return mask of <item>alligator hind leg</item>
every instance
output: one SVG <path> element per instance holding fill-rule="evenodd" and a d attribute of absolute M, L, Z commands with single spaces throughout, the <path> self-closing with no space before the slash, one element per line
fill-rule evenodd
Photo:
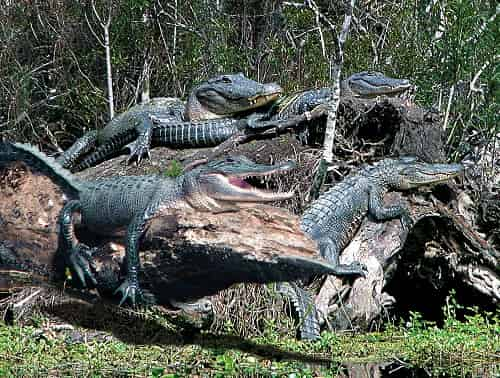
<path fill-rule="evenodd" d="M 344 276 L 342 275 L 360 276 L 365 277 L 367 272 L 366 266 L 356 261 L 349 264 L 340 264 L 339 257 L 340 251 L 336 244 L 332 239 L 327 237 L 324 237 L 317 240 L 321 256 L 325 258 L 334 266 L 336 271 L 336 275 Z"/>
<path fill-rule="evenodd" d="M 84 244 L 79 242 L 76 238 L 74 232 L 73 214 L 80 210 L 81 206 L 80 202 L 76 200 L 72 200 L 64 205 L 59 216 L 60 236 L 66 262 L 76 274 L 81 284 L 86 288 L 86 277 L 91 281 L 93 285 L 97 285 L 97 282 L 90 268 L 93 250 Z"/>
<path fill-rule="evenodd" d="M 143 293 L 140 287 L 138 277 L 138 273 L 140 265 L 139 254 L 139 242 L 145 228 L 146 222 L 146 214 L 141 214 L 133 219 L 129 226 L 127 231 L 126 252 L 126 277 L 122 284 L 115 290 L 114 294 L 121 293 L 123 298 L 119 301 L 121 306 L 128 298 L 134 306 L 139 300 L 143 301 L 144 299 Z"/>
<path fill-rule="evenodd" d="M 138 136 L 134 141 L 126 145 L 125 148 L 129 148 L 130 154 L 127 160 L 127 165 L 131 161 L 136 157 L 138 164 L 145 154 L 150 160 L 150 148 L 152 137 L 153 127 L 153 123 L 149 117 L 138 125 L 136 129 Z"/>
<path fill-rule="evenodd" d="M 72 146 L 61 154 L 56 160 L 61 166 L 67 169 L 71 169 L 76 163 L 80 158 L 80 157 L 88 152 L 96 145 L 97 139 L 97 130 L 93 130 L 88 132 L 77 140 Z"/>

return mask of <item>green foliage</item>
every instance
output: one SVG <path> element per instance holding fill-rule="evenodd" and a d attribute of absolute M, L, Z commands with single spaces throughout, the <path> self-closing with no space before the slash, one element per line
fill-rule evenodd
<path fill-rule="evenodd" d="M 172 160 L 169 165 L 164 174 L 168 177 L 174 178 L 179 176 L 181 175 L 183 171 L 183 167 L 181 163 L 176 160 Z"/>
<path fill-rule="evenodd" d="M 481 314 L 472 308 L 463 322 L 456 319 L 456 311 L 460 308 L 451 297 L 443 310 L 446 315 L 444 326 L 439 328 L 431 322 L 424 321 L 419 314 L 413 313 L 409 322 L 400 326 L 388 325 L 383 333 L 353 334 L 337 334 L 323 331 L 320 341 L 312 342 L 303 342 L 271 332 L 250 341 L 242 340 L 238 343 L 225 342 L 224 335 L 215 336 L 204 334 L 196 336 L 191 345 L 160 344 L 144 345 L 129 344 L 114 338 L 76 343 L 63 333 L 57 334 L 32 327 L 0 327 L 0 372 L 4 375 L 18 375 L 49 374 L 52 370 L 60 374 L 113 375 L 133 375 L 157 377 L 176 377 L 207 373 L 218 377 L 258 374 L 274 376 L 292 376 L 309 377 L 321 375 L 335 377 L 342 363 L 372 363 L 390 360 L 395 356 L 416 367 L 421 367 L 436 375 L 445 373 L 449 376 L 480 375 L 494 374 L 494 365 L 500 345 L 500 314 Z M 137 340 L 150 337 L 147 331 L 144 335 L 138 330 L 131 330 L 130 337 Z M 251 348 L 257 355 L 250 354 L 247 345 L 248 341 L 254 344 Z M 280 355 L 294 355 L 292 359 L 279 359 Z M 300 361 L 313 359 L 318 361 L 312 364 Z M 322 360 L 331 361 L 329 365 L 318 363 Z M 85 333 L 85 329 L 77 329 L 71 333 L 78 332 Z M 41 318 L 39 327 L 48 323 Z"/>
<path fill-rule="evenodd" d="M 110 36 L 116 109 L 119 113 L 136 102 L 145 59 L 151 58 L 151 95 L 156 96 L 185 96 L 193 84 L 217 73 L 242 71 L 259 80 L 277 81 L 288 91 L 329 84 L 329 57 L 335 49 L 333 35 L 327 26 L 322 28 L 327 57 L 323 57 L 323 50 L 314 14 L 310 11 L 265 1 L 223 2 L 223 11 L 216 11 L 204 1 L 184 2 L 140 0 L 113 1 Z M 454 0 L 445 2 L 361 2 L 355 10 L 356 18 L 345 46 L 343 76 L 362 70 L 380 70 L 389 75 L 408 78 L 417 85 L 416 99 L 423 106 L 439 106 L 444 113 L 452 87 L 454 89 L 448 125 L 449 156 L 458 160 L 470 151 L 469 135 L 478 134 L 487 141 L 497 132 L 500 77 L 497 61 L 498 21 L 491 21 L 497 5 L 487 0 Z M 107 110 L 104 50 L 95 37 L 102 38 L 102 31 L 87 2 L 47 2 L 10 2 L 0 15 L 3 51 L 0 55 L 0 74 L 3 95 L 0 99 L 0 135 L 19 140 L 36 142 L 45 146 L 60 144 L 64 147 L 90 129 L 103 126 L 107 121 Z M 343 20 L 343 9 L 317 1 L 324 13 L 339 29 Z M 102 17 L 107 16 L 107 0 L 95 1 Z M 479 71 L 475 91 L 469 92 L 469 85 Z"/>

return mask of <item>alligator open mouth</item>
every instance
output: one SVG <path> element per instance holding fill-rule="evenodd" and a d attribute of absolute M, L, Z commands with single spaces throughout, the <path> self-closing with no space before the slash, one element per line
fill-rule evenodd
<path fill-rule="evenodd" d="M 239 173 L 217 173 L 217 189 L 212 197 L 221 200 L 239 202 L 258 202 L 277 201 L 289 199 L 294 196 L 294 190 L 281 192 L 271 189 L 266 189 L 256 186 L 260 182 L 268 181 L 273 176 L 287 172 L 295 167 L 294 162 L 288 162 L 273 166 L 262 166 L 262 168 L 258 168 L 254 171 L 247 171 Z"/>

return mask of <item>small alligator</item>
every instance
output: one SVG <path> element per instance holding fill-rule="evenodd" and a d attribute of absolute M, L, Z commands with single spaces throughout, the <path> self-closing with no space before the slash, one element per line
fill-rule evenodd
<path fill-rule="evenodd" d="M 348 265 L 339 263 L 339 256 L 341 252 L 349 243 L 356 233 L 364 218 L 368 215 L 379 221 L 400 218 L 403 228 L 407 229 L 412 224 L 408 208 L 403 204 L 384 206 L 383 199 L 384 194 L 390 190 L 405 190 L 444 182 L 460 174 L 464 169 L 461 164 L 434 164 L 419 162 L 413 157 L 387 158 L 373 165 L 364 168 L 356 174 L 348 177 L 320 196 L 304 213 L 301 219 L 301 229 L 318 243 L 320 254 L 336 267 L 336 275 L 365 276 L 366 267 L 358 262 L 354 262 Z M 295 297 L 300 298 L 303 307 L 302 312 L 311 307 L 310 299 L 296 291 Z M 312 324 L 319 324 L 316 311 L 310 311 L 308 316 L 313 319 L 303 320 L 304 326 Z M 302 331 L 311 338 L 315 338 L 310 327 Z"/>
<path fill-rule="evenodd" d="M 31 146 L 22 144 L 8 145 L 16 156 L 16 160 L 32 161 L 35 166 L 58 182 L 70 194 L 70 199 L 62 208 L 59 219 L 61 246 L 67 262 L 85 287 L 88 280 L 95 285 L 96 281 L 90 269 L 92 250 L 77 240 L 73 228 L 77 221 L 72 215 L 80 213 L 80 223 L 92 232 L 108 235 L 118 229 L 127 228 L 126 245 L 126 268 L 124 272 L 125 279 L 114 293 L 122 293 L 121 304 L 128 299 L 134 304 L 144 298 L 138 281 L 139 259 L 139 241 L 149 220 L 155 217 L 166 214 L 173 209 L 194 208 L 200 211 L 213 212 L 237 211 L 239 203 L 255 203 L 284 200 L 292 197 L 294 192 L 274 192 L 255 188 L 245 181 L 248 176 L 264 177 L 288 171 L 294 167 L 294 162 L 271 165 L 261 165 L 241 156 L 216 161 L 194 167 L 175 179 L 161 176 L 124 176 L 88 181 L 79 180 L 50 158 Z"/>
<path fill-rule="evenodd" d="M 372 72 L 364 71 L 352 75 L 341 82 L 341 96 L 349 95 L 354 97 L 371 98 L 379 96 L 397 96 L 412 87 L 407 79 L 397 79 L 388 77 L 378 72 Z M 318 106 L 326 103 L 332 100 L 334 93 L 333 88 L 328 87 L 323 88 L 303 91 L 286 96 L 277 101 L 271 108 L 269 112 L 269 116 L 271 120 L 282 119 L 302 114 L 311 111 Z"/>
<path fill-rule="evenodd" d="M 229 118 L 238 114 L 270 104 L 278 98 L 282 91 L 281 87 L 274 83 L 261 84 L 240 74 L 223 75 L 207 80 L 192 90 L 183 113 L 180 101 L 170 98 L 156 98 L 145 104 L 139 104 L 113 118 L 103 129 L 90 131 L 80 138 L 56 160 L 65 168 L 78 172 L 93 165 L 126 147 L 130 149 L 130 159 L 136 157 L 139 162 L 144 154 L 148 155 L 151 142 L 176 146 L 180 143 L 195 145 L 202 141 L 202 146 L 217 144 L 226 139 L 227 128 L 237 123 L 235 119 Z M 170 137 L 167 141 L 161 126 L 154 126 L 150 117 L 160 117 L 169 123 L 168 133 Z M 97 149 L 77 165 L 77 161 L 95 147 Z M 203 123 L 203 119 L 210 122 Z M 194 134 L 190 135 L 191 130 Z"/>
<path fill-rule="evenodd" d="M 273 128 L 280 130 L 292 128 L 319 117 L 323 116 L 327 114 L 328 109 L 325 105 L 332 100 L 335 94 L 333 88 L 329 87 L 324 88 L 308 90 L 295 93 L 281 98 L 272 105 L 268 111 L 255 114 L 247 120 L 247 128 Z M 395 97 L 412 87 L 408 80 L 390 78 L 378 72 L 364 72 L 355 73 L 340 83 L 341 91 L 341 96 L 349 95 L 353 97 L 372 98 L 379 96 L 384 96 Z M 302 130 L 299 134 L 300 139 L 307 139 L 309 132 L 308 130 Z"/>

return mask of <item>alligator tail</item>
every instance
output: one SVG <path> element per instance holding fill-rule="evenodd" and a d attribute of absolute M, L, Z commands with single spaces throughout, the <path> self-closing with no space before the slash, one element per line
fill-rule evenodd
<path fill-rule="evenodd" d="M 74 144 L 60 155 L 56 160 L 61 166 L 67 169 L 71 169 L 75 164 L 78 159 L 83 155 L 89 152 L 96 144 L 98 135 L 97 130 L 93 130 L 88 132 L 77 140 Z"/>
<path fill-rule="evenodd" d="M 19 161 L 23 161 L 29 166 L 45 174 L 55 181 L 59 186 L 76 194 L 80 191 L 80 182 L 67 170 L 61 167 L 53 158 L 49 157 L 35 147 L 27 144 L 3 142 L 0 142 L 0 165 L 10 162 Z"/>
<path fill-rule="evenodd" d="M 295 310 L 298 314 L 300 323 L 300 337 L 304 340 L 317 340 L 320 336 L 320 328 L 318 315 L 315 306 L 309 293 L 292 282 L 281 282 L 277 284 L 277 292 L 283 295 L 289 299 Z"/>
<path fill-rule="evenodd" d="M 134 139 L 135 135 L 131 133 L 127 134 L 123 134 L 113 138 L 112 140 L 105 143 L 99 146 L 96 150 L 86 157 L 78 164 L 72 169 L 71 168 L 72 172 L 78 172 L 96 165 L 101 162 L 105 160 L 110 156 L 119 151 L 122 150 L 123 146 L 129 142 Z"/>

